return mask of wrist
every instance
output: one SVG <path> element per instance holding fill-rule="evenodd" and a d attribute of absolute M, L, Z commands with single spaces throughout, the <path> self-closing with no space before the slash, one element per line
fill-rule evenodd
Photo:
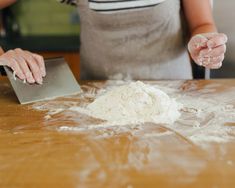
<path fill-rule="evenodd" d="M 204 24 L 199 26 L 192 30 L 191 34 L 191 38 L 192 37 L 198 34 L 211 33 L 216 33 L 218 32 L 217 29 L 214 24 L 208 23 L 209 24 Z"/>

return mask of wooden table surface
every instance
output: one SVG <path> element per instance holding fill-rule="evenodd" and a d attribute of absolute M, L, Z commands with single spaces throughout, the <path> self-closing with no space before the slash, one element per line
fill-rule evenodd
<path fill-rule="evenodd" d="M 182 134 L 180 130 L 187 129 L 178 123 L 179 130 L 161 125 L 156 125 L 152 123 L 147 123 L 140 125 L 101 127 L 102 121 L 78 113 L 70 110 L 71 106 L 79 106 L 90 102 L 99 90 L 107 86 L 107 82 L 86 82 L 82 84 L 84 94 L 71 97 L 62 98 L 51 101 L 27 105 L 19 105 L 15 95 L 7 80 L 1 80 L 0 86 L 0 187 L 6 188 L 33 187 L 64 187 L 68 188 L 87 187 L 123 187 L 127 188 L 160 187 L 190 187 L 231 188 L 235 186 L 235 121 L 225 118 L 223 126 L 228 128 L 228 135 L 220 139 L 208 140 L 197 142 L 199 138 L 195 139 L 195 135 Z M 150 82 L 150 84 L 157 84 L 168 87 L 169 91 L 173 88 L 178 97 L 185 95 L 185 101 L 189 96 L 197 101 L 200 97 L 207 96 L 208 101 L 217 96 L 223 96 L 218 101 L 218 105 L 224 104 L 228 105 L 228 113 L 234 115 L 235 98 L 232 97 L 231 92 L 235 91 L 235 80 L 201 80 L 199 81 L 168 81 Z M 197 130 L 204 131 L 200 123 Z M 217 117 L 213 116 L 210 121 Z M 230 92 L 230 96 L 225 94 Z"/>

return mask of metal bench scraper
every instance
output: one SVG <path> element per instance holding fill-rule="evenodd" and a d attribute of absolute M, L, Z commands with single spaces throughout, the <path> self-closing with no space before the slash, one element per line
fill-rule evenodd
<path fill-rule="evenodd" d="M 42 85 L 25 83 L 21 80 L 17 78 L 14 78 L 13 71 L 9 68 L 4 66 L 4 68 L 12 86 L 17 96 L 20 103 L 24 104 L 51 99 L 64 96 L 73 95 L 80 93 L 81 91 L 79 84 L 77 82 L 64 58 L 55 58 L 51 59 L 45 60 L 45 64 L 47 73 L 46 77 L 43 79 L 43 83 Z"/>

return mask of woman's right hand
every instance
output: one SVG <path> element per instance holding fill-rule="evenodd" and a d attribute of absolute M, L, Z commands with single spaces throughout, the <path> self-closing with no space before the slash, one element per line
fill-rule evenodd
<path fill-rule="evenodd" d="M 205 68 L 216 69 L 220 68 L 222 66 L 222 62 L 224 59 L 225 54 L 226 50 L 226 44 L 228 40 L 228 38 L 225 34 L 221 33 L 204 33 L 202 34 L 198 34 L 192 37 L 188 44 L 188 49 L 192 58 L 196 64 L 197 63 L 200 66 L 204 66 Z"/>
<path fill-rule="evenodd" d="M 43 57 L 37 54 L 17 48 L 18 49 L 12 50 L 10 50 L 0 55 L 0 65 L 2 65 L 10 67 L 14 72 L 17 77 L 22 80 L 26 80 L 29 83 L 35 83 L 42 84 L 43 80 L 43 77 L 47 76 L 46 75 L 46 73 L 44 61 Z"/>

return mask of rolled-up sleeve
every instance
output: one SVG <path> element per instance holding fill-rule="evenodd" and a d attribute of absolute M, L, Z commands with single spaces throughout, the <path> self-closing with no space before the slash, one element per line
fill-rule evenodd
<path fill-rule="evenodd" d="M 61 3 L 62 3 L 70 5 L 77 6 L 78 2 L 78 0 L 57 0 Z"/>

